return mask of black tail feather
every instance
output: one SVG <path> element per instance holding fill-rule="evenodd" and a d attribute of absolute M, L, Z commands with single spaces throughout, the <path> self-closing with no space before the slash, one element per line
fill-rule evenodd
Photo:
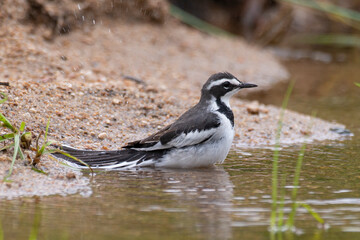
<path fill-rule="evenodd" d="M 53 153 L 53 156 L 70 164 L 80 168 L 86 168 L 86 164 L 92 168 L 100 168 L 109 169 L 124 168 L 140 166 L 150 166 L 160 159 L 162 155 L 164 150 L 154 151 L 149 152 L 145 151 L 139 151 L 131 149 L 117 150 L 109 151 L 105 151 L 81 150 L 66 146 L 57 147 L 61 151 L 60 152 Z M 80 162 L 61 153 L 62 151 L 83 162 Z"/>

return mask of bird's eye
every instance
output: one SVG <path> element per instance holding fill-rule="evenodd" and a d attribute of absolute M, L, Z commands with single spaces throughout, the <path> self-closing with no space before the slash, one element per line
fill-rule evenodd
<path fill-rule="evenodd" d="M 231 85 L 230 82 L 225 82 L 224 84 L 223 82 L 223 87 L 226 89 L 230 88 Z"/>

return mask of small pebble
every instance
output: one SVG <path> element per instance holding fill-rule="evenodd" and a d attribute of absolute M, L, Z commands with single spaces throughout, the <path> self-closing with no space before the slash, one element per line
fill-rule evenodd
<path fill-rule="evenodd" d="M 303 135 L 307 136 L 311 135 L 311 131 L 307 130 L 300 130 L 300 133 Z"/>
<path fill-rule="evenodd" d="M 116 105 L 120 104 L 121 102 L 121 100 L 117 98 L 113 98 L 112 101 L 113 104 Z"/>
<path fill-rule="evenodd" d="M 76 178 L 76 176 L 73 172 L 69 172 L 66 174 L 66 178 L 68 179 L 72 179 Z"/>
<path fill-rule="evenodd" d="M 98 138 L 102 140 L 106 138 L 107 136 L 107 134 L 105 133 L 100 133 L 98 136 Z"/>

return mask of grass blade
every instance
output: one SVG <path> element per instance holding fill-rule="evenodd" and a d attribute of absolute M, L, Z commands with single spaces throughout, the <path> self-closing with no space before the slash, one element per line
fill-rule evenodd
<path fill-rule="evenodd" d="M 44 140 L 44 142 L 48 142 L 47 141 L 48 132 L 50 123 L 50 118 L 49 116 L 48 121 L 46 127 L 45 135 Z"/>
<path fill-rule="evenodd" d="M 281 0 L 281 1 L 306 7 L 321 11 L 335 16 L 338 17 L 360 22 L 360 13 L 356 11 L 338 6 L 328 2 L 322 1 L 317 1 L 305 0 L 307 1 L 301 0 Z"/>
<path fill-rule="evenodd" d="M 298 204 L 305 208 L 314 218 L 317 221 L 322 224 L 324 224 L 324 220 L 319 216 L 319 214 L 314 211 L 310 206 L 310 205 L 307 204 L 303 202 L 299 202 Z"/>
<path fill-rule="evenodd" d="M 5 140 L 14 138 L 14 133 L 9 133 L 11 134 L 5 134 L 0 136 L 0 142 L 5 141 Z"/>
<path fill-rule="evenodd" d="M 26 126 L 25 122 L 21 122 L 20 129 L 19 129 L 22 133 L 25 129 L 25 124 Z"/>
<path fill-rule="evenodd" d="M 36 206 L 34 219 L 29 238 L 29 240 L 35 240 L 39 239 L 39 237 L 38 235 L 41 222 L 42 216 L 41 212 L 41 208 L 37 205 Z"/>
<path fill-rule="evenodd" d="M 15 133 L 17 132 L 17 129 L 13 126 L 12 125 L 1 112 L 0 114 L 0 120 L 3 124 L 3 126 L 9 129 Z"/>
<path fill-rule="evenodd" d="M 14 132 L 16 132 L 16 128 L 12 126 L 12 125 L 1 112 L 0 114 L 0 121 L 3 122 L 4 126 L 8 128 Z M 4 98 L 0 100 L 0 104 L 4 103 L 8 98 L 6 94 L 1 92 L 0 91 L 0 95 L 4 96 L 2 97 Z"/>
<path fill-rule="evenodd" d="M 49 157 L 58 163 L 64 166 L 71 168 L 71 169 L 79 171 L 81 169 L 71 166 L 65 162 L 61 161 L 60 161 L 56 158 L 51 155 Z M 49 151 L 50 153 L 54 153 L 58 151 L 58 150 L 53 151 L 55 152 Z"/>
<path fill-rule="evenodd" d="M 0 219 L 0 240 L 4 240 L 4 234 L 3 229 L 1 216 Z"/>
<path fill-rule="evenodd" d="M 296 202 L 299 185 L 300 174 L 305 153 L 307 144 L 304 142 L 301 147 L 298 157 L 295 170 L 295 174 L 293 184 L 292 196 L 291 198 L 292 202 L 293 202 L 291 211 L 287 222 L 287 226 L 289 229 L 293 227 L 294 227 L 295 217 L 298 206 L 297 202 Z M 316 111 L 313 111 L 312 115 L 312 119 L 310 123 L 309 130 L 310 132 L 313 125 L 313 120 L 316 115 Z"/>
<path fill-rule="evenodd" d="M 21 147 L 19 149 L 18 155 L 19 153 L 19 157 L 23 160 L 25 160 L 24 154 L 23 153 Z"/>
<path fill-rule="evenodd" d="M 213 35 L 220 35 L 224 36 L 232 37 L 236 36 L 226 31 L 212 25 L 204 21 L 185 11 L 173 5 L 170 5 L 170 14 L 176 18 L 189 25 L 199 30 L 207 33 Z"/>
<path fill-rule="evenodd" d="M 46 148 L 52 144 L 52 142 L 47 142 L 45 143 L 44 143 L 38 152 L 39 155 L 41 156 L 44 152 Z"/>
<path fill-rule="evenodd" d="M 288 88 L 287 90 L 283 101 L 279 119 L 275 142 L 275 148 L 273 156 L 272 175 L 272 210 L 271 214 L 270 223 L 271 231 L 274 231 L 276 229 L 277 215 L 277 208 L 278 186 L 278 163 L 279 159 L 280 137 L 283 123 L 284 113 L 288 103 L 292 90 L 294 86 L 295 82 L 293 79 L 289 84 Z"/>
<path fill-rule="evenodd" d="M 360 36 L 351 35 L 337 34 L 305 34 L 307 35 L 303 35 L 295 36 L 292 38 L 294 43 L 310 44 L 321 45 L 336 45 L 340 47 L 342 46 L 347 47 L 355 47 L 360 48 Z"/>
<path fill-rule="evenodd" d="M 293 202 L 292 207 L 287 223 L 287 225 L 289 229 L 293 227 L 294 226 L 295 218 L 297 207 L 296 201 L 298 188 L 299 186 L 299 181 L 302 164 L 306 148 L 306 143 L 303 143 L 301 147 L 301 149 L 299 153 L 296 166 L 294 179 L 293 183 L 292 196 L 292 200 Z"/>
<path fill-rule="evenodd" d="M 13 167 L 19 151 L 20 145 L 20 135 L 18 134 L 16 134 L 14 138 L 14 153 L 10 169 L 8 174 L 4 177 L 4 181 L 8 181 L 8 179 L 11 175 L 13 170 Z"/>
<path fill-rule="evenodd" d="M 50 173 L 47 173 L 35 167 L 32 167 L 31 169 L 36 172 L 41 173 L 47 175 Z"/>
<path fill-rule="evenodd" d="M 284 212 L 285 196 L 286 188 L 285 190 L 286 178 L 286 174 L 284 174 L 282 178 L 281 185 L 280 185 L 282 190 L 281 191 L 281 195 L 279 207 L 278 224 L 278 229 L 282 229 L 284 220 Z"/>
<path fill-rule="evenodd" d="M 356 86 L 360 87 L 360 83 L 355 83 Z"/>
<path fill-rule="evenodd" d="M 12 143 L 0 149 L 0 151 L 1 151 L 5 150 L 14 146 L 14 143 Z"/>
<path fill-rule="evenodd" d="M 64 155 L 65 156 L 66 156 L 84 165 L 89 168 L 92 173 L 94 173 L 92 168 L 87 164 L 81 160 L 73 156 L 68 153 L 65 152 L 58 149 L 56 149 L 54 153 L 56 152 Z"/>

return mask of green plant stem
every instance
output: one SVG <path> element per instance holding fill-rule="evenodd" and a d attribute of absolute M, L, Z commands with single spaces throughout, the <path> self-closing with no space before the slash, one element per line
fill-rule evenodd
<path fill-rule="evenodd" d="M 9 133 L 11 134 L 5 134 L 0 136 L 0 142 L 10 139 L 14 138 L 14 133 Z"/>
<path fill-rule="evenodd" d="M 80 163 L 86 166 L 87 167 L 88 167 L 92 174 L 94 173 L 93 169 L 87 164 L 81 160 L 71 155 L 70 154 L 60 150 L 57 149 L 52 152 L 54 152 L 59 153 L 72 159 L 79 162 Z"/>
<path fill-rule="evenodd" d="M 201 31 L 214 35 L 219 35 L 231 37 L 232 37 L 236 36 L 226 31 L 212 25 L 204 21 L 185 11 L 180 8 L 176 7 L 176 6 L 171 4 L 170 7 L 170 14 L 176 18 L 180 19 L 180 20 L 189 25 Z"/>
<path fill-rule="evenodd" d="M 292 90 L 294 86 L 295 82 L 293 79 L 289 84 L 284 99 L 282 103 L 282 107 L 280 113 L 276 135 L 275 144 L 275 148 L 273 156 L 272 175 L 272 209 L 270 223 L 271 231 L 275 231 L 276 229 L 277 215 L 277 208 L 278 186 L 278 163 L 279 159 L 280 137 L 283 124 L 284 113 L 288 103 Z"/>
<path fill-rule="evenodd" d="M 3 126 L 11 130 L 12 132 L 17 133 L 18 131 L 8 120 L 1 112 L 0 114 L 0 121 L 2 122 Z"/>
<path fill-rule="evenodd" d="M 42 217 L 41 210 L 37 203 L 35 210 L 35 214 L 32 227 L 29 238 L 29 240 L 37 240 Z"/>
<path fill-rule="evenodd" d="M 49 117 L 47 122 L 46 129 L 45 133 L 44 142 L 47 142 L 47 138 L 49 129 L 50 121 L 50 117 Z"/>
<path fill-rule="evenodd" d="M 297 199 L 297 193 L 299 185 L 299 181 L 300 175 L 303 159 L 305 153 L 306 147 L 306 143 L 304 143 L 303 145 L 302 143 L 301 149 L 299 153 L 296 166 L 294 179 L 292 192 L 292 196 L 291 198 L 292 202 L 293 202 L 291 211 L 288 219 L 287 224 L 288 229 L 292 228 L 294 226 L 296 210 L 297 210 L 296 197 Z"/>
<path fill-rule="evenodd" d="M 292 197 L 291 196 L 292 203 L 292 207 L 287 223 L 287 228 L 290 229 L 294 227 L 296 211 L 297 211 L 298 205 L 297 200 L 296 202 L 297 196 L 297 191 L 298 193 L 300 175 L 302 166 L 303 160 L 305 153 L 307 144 L 304 142 L 301 147 L 298 157 L 297 161 L 296 166 L 293 184 Z M 309 128 L 310 131 L 313 125 L 313 121 L 311 121 Z M 316 115 L 316 112 L 314 111 L 313 110 L 312 117 L 313 119 Z"/>
<path fill-rule="evenodd" d="M 284 217 L 284 212 L 285 196 L 286 188 L 285 190 L 286 178 L 286 174 L 284 174 L 282 178 L 281 185 L 280 184 L 281 190 L 281 196 L 279 208 L 278 223 L 278 229 L 281 229 L 283 227 Z"/>
<path fill-rule="evenodd" d="M 32 167 L 31 169 L 36 172 L 41 173 L 45 175 L 48 175 L 50 173 L 47 173 L 35 167 Z"/>
<path fill-rule="evenodd" d="M 13 170 L 13 167 L 19 151 L 20 147 L 20 135 L 18 134 L 16 134 L 14 138 L 14 152 L 12 161 L 10 169 L 8 174 L 4 177 L 4 181 L 8 181 L 8 179 L 11 175 Z"/>
<path fill-rule="evenodd" d="M 348 19 L 353 21 L 360 22 L 360 13 L 356 11 L 349 9 L 343 8 L 341 7 L 328 2 L 323 1 L 301 0 L 282 0 L 280 1 L 298 5 L 305 7 L 311 8 L 317 10 L 330 14 L 337 17 Z"/>
<path fill-rule="evenodd" d="M 320 215 L 311 208 L 308 204 L 301 202 L 298 203 L 298 204 L 305 208 L 314 218 L 317 221 L 322 224 L 326 223 L 325 222 L 320 216 Z"/>
<path fill-rule="evenodd" d="M 4 240 L 4 234 L 3 229 L 1 216 L 0 219 L 0 240 Z"/>
<path fill-rule="evenodd" d="M 353 47 L 360 48 L 360 36 L 355 35 L 337 34 L 305 34 L 301 35 L 298 35 L 291 38 L 293 43 L 303 43 L 307 44 L 324 45 L 332 45 L 342 47 Z"/>
<path fill-rule="evenodd" d="M 8 145 L 1 148 L 0 151 L 2 151 L 6 149 L 10 148 L 14 146 L 14 143 L 12 143 Z"/>

